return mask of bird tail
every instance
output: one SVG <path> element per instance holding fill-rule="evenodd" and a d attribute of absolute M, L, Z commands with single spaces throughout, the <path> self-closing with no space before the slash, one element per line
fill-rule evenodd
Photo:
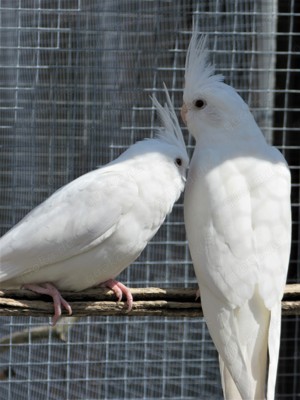
<path fill-rule="evenodd" d="M 268 373 L 267 394 L 267 400 L 274 400 L 275 396 L 275 392 L 276 380 L 278 364 L 280 345 L 281 320 L 281 302 L 278 302 L 271 310 L 270 324 L 269 329 L 268 341 L 269 365 Z"/>
<path fill-rule="evenodd" d="M 219 361 L 221 380 L 224 397 L 225 400 L 233 400 L 231 399 L 238 400 L 243 400 L 239 391 L 230 373 L 226 367 L 225 364 L 220 355 L 219 356 Z"/>
<path fill-rule="evenodd" d="M 279 355 L 280 345 L 281 317 L 281 302 L 279 302 L 273 308 L 270 313 L 270 320 L 267 338 L 268 342 L 268 359 L 267 375 L 267 389 L 266 400 L 275 400 L 275 392 L 277 372 Z M 220 370 L 224 395 L 225 400 L 244 400 L 241 396 L 233 379 L 220 356 L 219 355 Z M 257 358 L 253 352 L 256 361 L 253 359 L 251 368 L 253 372 L 264 366 L 265 351 L 260 351 L 266 347 L 265 340 L 261 334 L 259 338 L 261 343 L 256 351 Z M 254 399 L 264 400 L 264 388 L 265 374 L 263 368 L 258 375 L 256 391 Z M 266 313 L 264 313 L 263 321 L 260 321 L 260 325 L 265 325 L 266 329 L 268 319 Z"/>
<path fill-rule="evenodd" d="M 200 286 L 201 297 L 204 314 L 210 333 L 220 355 L 220 369 L 225 400 L 264 400 L 265 396 L 267 361 L 268 343 L 268 337 L 270 318 L 270 311 L 265 307 L 264 303 L 257 290 L 254 293 L 253 297 L 240 307 L 232 310 L 229 306 L 224 308 L 224 303 L 216 297 L 207 294 L 205 287 Z"/>

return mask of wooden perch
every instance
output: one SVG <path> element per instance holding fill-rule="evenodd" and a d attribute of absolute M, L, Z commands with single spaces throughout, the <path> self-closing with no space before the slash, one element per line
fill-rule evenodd
<path fill-rule="evenodd" d="M 195 301 L 196 293 L 196 289 L 176 288 L 165 289 L 161 288 L 132 288 L 131 291 L 134 299 L 132 311 L 127 312 L 125 303 L 121 302 L 117 303 L 114 293 L 110 290 L 99 288 L 94 288 L 79 292 L 63 292 L 62 296 L 68 301 L 72 308 L 74 317 L 87 316 L 155 316 L 182 317 L 188 317 L 190 318 L 203 316 L 200 300 Z M 53 307 L 52 300 L 49 296 L 39 295 L 27 290 L 0 290 L 0 316 L 18 316 L 49 317 L 53 315 Z M 286 287 L 282 303 L 282 311 L 283 315 L 300 315 L 300 284 L 286 285 Z M 63 316 L 68 315 L 63 310 Z"/>

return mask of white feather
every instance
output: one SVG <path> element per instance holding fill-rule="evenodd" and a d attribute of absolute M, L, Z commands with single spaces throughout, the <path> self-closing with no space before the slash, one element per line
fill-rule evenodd
<path fill-rule="evenodd" d="M 164 83 L 164 88 L 167 100 L 167 103 L 164 104 L 164 107 L 158 102 L 155 96 L 152 97 L 153 104 L 157 111 L 164 128 L 158 129 L 158 137 L 161 139 L 166 141 L 167 143 L 182 147 L 182 151 L 185 152 L 185 157 L 188 158 L 187 154 L 184 140 L 180 126 L 172 103 L 166 86 Z"/>
<path fill-rule="evenodd" d="M 212 75 L 214 69 L 208 63 L 204 40 L 193 33 L 187 56 L 184 96 L 187 126 L 197 141 L 191 164 L 185 194 L 184 209 L 187 234 L 191 253 L 199 286 L 204 313 L 210 333 L 220 355 L 220 368 L 225 399 L 264 399 L 266 375 L 268 378 L 267 400 L 273 400 L 280 341 L 280 308 L 288 267 L 291 237 L 290 174 L 284 158 L 278 150 L 268 145 L 247 106 L 235 90 Z M 204 106 L 197 110 L 196 99 L 203 99 Z M 266 367 L 267 353 L 270 357 Z"/>
<path fill-rule="evenodd" d="M 208 37 L 204 35 L 199 36 L 196 32 L 194 32 L 191 39 L 187 52 L 185 67 L 185 82 L 184 95 L 188 95 L 191 96 L 201 88 L 214 83 L 217 82 L 223 81 L 224 77 L 220 74 L 215 74 L 215 69 L 214 65 L 209 62 L 209 52 L 207 48 L 207 43 Z"/>
<path fill-rule="evenodd" d="M 159 137 L 139 142 L 133 145 L 118 158 L 105 166 L 82 176 L 57 191 L 48 199 L 36 208 L 0 239 L 0 287 L 5 288 L 19 287 L 24 284 L 38 284 L 51 281 L 58 289 L 69 290 L 82 290 L 115 277 L 138 257 L 149 241 L 157 231 L 183 190 L 188 159 L 181 132 L 166 90 L 168 107 L 164 109 L 154 100 L 155 105 L 164 125 Z M 181 159 L 181 165 L 175 163 Z"/>

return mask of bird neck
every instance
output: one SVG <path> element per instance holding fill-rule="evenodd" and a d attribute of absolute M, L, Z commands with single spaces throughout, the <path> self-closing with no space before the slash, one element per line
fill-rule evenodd
<path fill-rule="evenodd" d="M 222 127 L 216 126 L 211 126 L 195 129 L 194 130 L 192 126 L 190 131 L 193 137 L 195 138 L 197 147 L 206 148 L 219 147 L 223 148 L 229 146 L 245 147 L 260 144 L 266 144 L 266 141 L 260 129 L 254 120 L 254 119 L 249 121 L 249 123 L 244 125 L 239 124 L 235 125 L 228 125 L 224 124 Z"/>

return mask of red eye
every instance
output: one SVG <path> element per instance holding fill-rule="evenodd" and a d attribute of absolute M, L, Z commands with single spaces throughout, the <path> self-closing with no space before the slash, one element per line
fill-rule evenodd
<path fill-rule="evenodd" d="M 206 102 L 205 101 L 201 99 L 196 99 L 194 103 L 195 107 L 199 108 L 197 109 L 202 109 L 206 106 Z"/>

